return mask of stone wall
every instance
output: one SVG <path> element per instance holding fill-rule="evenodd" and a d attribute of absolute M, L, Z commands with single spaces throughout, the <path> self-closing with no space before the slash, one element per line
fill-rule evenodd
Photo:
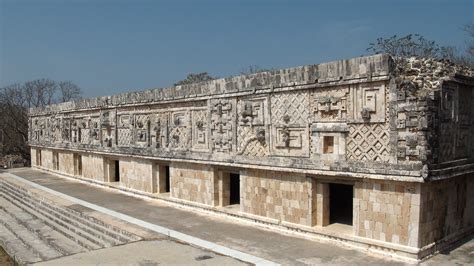
<path fill-rule="evenodd" d="M 37 166 L 38 159 L 37 158 L 37 153 L 38 149 L 35 148 L 31 148 L 30 150 L 31 166 Z"/>
<path fill-rule="evenodd" d="M 311 187 L 311 179 L 302 174 L 248 169 L 241 171 L 241 211 L 252 214 L 304 225 L 312 226 L 312 218 L 311 213 L 312 207 L 311 202 L 312 198 Z"/>
<path fill-rule="evenodd" d="M 48 169 L 53 169 L 53 152 L 52 150 L 44 149 L 42 150 L 41 151 L 41 167 Z"/>
<path fill-rule="evenodd" d="M 421 188 L 421 202 L 420 233 L 420 246 L 424 246 L 443 239 L 444 238 L 463 231 L 474 228 L 474 193 L 474 175 L 470 174 L 450 179 L 423 184 Z"/>
<path fill-rule="evenodd" d="M 74 161 L 73 154 L 72 152 L 64 151 L 60 151 L 58 152 L 59 166 L 59 171 L 70 175 L 74 175 Z"/>
<path fill-rule="evenodd" d="M 418 226 L 420 207 L 420 184 L 416 183 L 411 183 L 384 181 L 355 182 L 354 211 L 354 226 L 355 234 L 359 236 L 414 247 L 418 247 Z"/>
<path fill-rule="evenodd" d="M 212 166 L 206 165 L 187 163 L 177 163 L 174 162 L 170 164 L 170 181 L 171 197 L 213 206 L 219 205 L 217 183 L 218 185 L 218 176 L 215 172 Z"/>
<path fill-rule="evenodd" d="M 106 181 L 104 170 L 105 172 L 104 160 L 103 156 L 90 153 L 83 153 L 82 156 L 82 174 L 84 178 L 87 178 L 99 181 Z"/>
<path fill-rule="evenodd" d="M 122 158 L 124 159 L 120 159 L 120 181 L 124 186 L 146 192 L 152 193 L 153 191 L 152 173 L 153 169 L 153 165 L 151 161 L 145 160 L 126 158 Z"/>

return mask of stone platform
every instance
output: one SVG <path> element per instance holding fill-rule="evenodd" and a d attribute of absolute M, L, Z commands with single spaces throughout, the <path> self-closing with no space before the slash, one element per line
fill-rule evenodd
<path fill-rule="evenodd" d="M 189 265 L 213 264 L 218 265 L 235 265 L 246 264 L 237 260 L 195 247 L 173 241 L 166 236 L 134 225 L 49 193 L 20 181 L 10 178 L 0 173 L 0 244 L 16 262 L 22 264 L 71 265 L 97 263 L 113 264 L 120 263 L 125 263 L 123 254 L 128 254 L 126 264 L 137 265 L 145 263 L 163 263 L 168 264 L 176 262 Z M 183 253 L 179 258 L 174 259 L 169 255 Z M 142 252 L 147 250 L 155 250 L 148 256 Z M 142 251 L 141 255 L 138 250 Z"/>
<path fill-rule="evenodd" d="M 364 265 L 368 263 L 375 264 L 400 264 L 400 262 L 375 256 L 369 256 L 365 253 L 326 243 L 307 240 L 296 234 L 283 234 L 239 222 L 234 219 L 211 215 L 204 215 L 191 211 L 173 207 L 162 201 L 135 197 L 110 189 L 106 189 L 25 168 L 12 171 L 11 173 L 34 183 L 53 190 L 125 215 L 131 216 L 141 221 L 151 223 L 177 231 L 181 233 L 220 245 L 253 256 L 257 256 L 267 260 L 281 264 L 326 264 L 331 263 L 344 264 L 348 263 Z M 474 256 L 468 252 L 472 241 L 465 244 L 459 251 L 455 250 L 451 253 L 459 255 L 456 259 L 465 263 L 474 263 Z M 446 255 L 439 255 L 431 260 L 441 262 L 449 262 L 452 256 Z M 74 255 L 87 260 L 87 252 L 82 255 Z M 93 210 L 88 210 L 88 214 L 101 215 Z M 6 176 L 0 172 L 1 180 L 5 180 Z M 138 235 L 143 235 L 136 231 L 132 231 Z M 148 247 L 155 244 L 147 243 Z M 57 196 L 56 201 L 62 201 Z M 80 209 L 85 207 L 75 206 Z"/>

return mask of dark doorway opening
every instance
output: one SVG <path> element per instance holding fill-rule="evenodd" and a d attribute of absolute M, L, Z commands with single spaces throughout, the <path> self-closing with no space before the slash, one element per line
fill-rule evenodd
<path fill-rule="evenodd" d="M 230 173 L 229 177 L 230 179 L 230 197 L 229 204 L 231 205 L 236 204 L 240 204 L 240 174 Z"/>
<path fill-rule="evenodd" d="M 170 192 L 170 168 L 169 166 L 165 166 L 165 192 Z"/>
<path fill-rule="evenodd" d="M 352 225 L 353 221 L 353 185 L 335 184 L 330 184 L 330 190 L 330 223 L 339 223 L 343 224 Z"/>
<path fill-rule="evenodd" d="M 119 160 L 115 160 L 114 163 L 115 163 L 115 167 L 114 182 L 120 182 L 120 167 Z"/>

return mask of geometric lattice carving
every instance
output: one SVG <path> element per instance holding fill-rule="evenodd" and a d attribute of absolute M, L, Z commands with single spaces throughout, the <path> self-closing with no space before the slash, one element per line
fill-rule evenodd
<path fill-rule="evenodd" d="M 81 144 L 89 144 L 90 140 L 90 129 L 88 128 L 82 128 L 80 129 L 81 135 Z"/>
<path fill-rule="evenodd" d="M 117 139 L 118 137 L 117 144 L 118 146 L 127 147 L 132 143 L 132 135 L 131 122 L 132 116 L 129 114 L 122 114 L 118 116 L 117 131 L 118 129 Z"/>
<path fill-rule="evenodd" d="M 247 144 L 245 150 L 242 154 L 248 156 L 263 157 L 267 155 L 267 145 L 256 139 L 254 139 Z"/>
<path fill-rule="evenodd" d="M 118 131 L 118 146 L 126 147 L 130 146 L 132 138 L 132 133 L 130 128 L 119 128 Z"/>
<path fill-rule="evenodd" d="M 263 157 L 268 155 L 268 146 L 265 141 L 266 137 L 264 127 L 254 127 L 240 126 L 238 129 L 239 132 L 238 137 L 238 152 L 237 154 L 241 155 L 245 155 Z"/>
<path fill-rule="evenodd" d="M 349 135 L 347 139 L 346 151 L 348 160 L 369 161 L 388 162 L 390 158 L 389 157 L 389 124 L 378 124 L 353 124 L 349 125 Z"/>
<path fill-rule="evenodd" d="M 290 92 L 278 93 L 271 96 L 271 100 L 272 124 L 282 124 L 286 118 L 290 120 L 285 123 L 292 125 L 308 125 L 309 109 L 308 91 L 303 92 L 299 91 L 296 92 Z"/>

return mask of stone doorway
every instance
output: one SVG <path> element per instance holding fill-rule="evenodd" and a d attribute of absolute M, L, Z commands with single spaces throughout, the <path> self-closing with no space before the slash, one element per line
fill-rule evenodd
<path fill-rule="evenodd" d="M 152 183 L 153 189 L 153 193 L 169 193 L 171 185 L 170 180 L 170 167 L 171 166 L 160 163 L 155 163 L 153 167 L 153 179 Z"/>
<path fill-rule="evenodd" d="M 219 206 L 228 206 L 233 205 L 233 208 L 238 208 L 240 201 L 240 173 L 236 171 L 229 171 L 224 170 L 219 172 L 219 180 L 218 184 L 219 190 Z"/>
<path fill-rule="evenodd" d="M 229 176 L 229 189 L 230 193 L 229 198 L 229 205 L 240 204 L 240 174 L 234 173 L 230 173 Z"/>
<path fill-rule="evenodd" d="M 112 181 L 113 182 L 120 182 L 120 165 L 119 160 L 114 160 L 114 175 Z"/>
<path fill-rule="evenodd" d="M 353 225 L 353 185 L 340 184 L 330 183 L 329 186 L 329 217 L 330 215 L 329 222 L 330 224 L 339 223 L 337 224 Z"/>

